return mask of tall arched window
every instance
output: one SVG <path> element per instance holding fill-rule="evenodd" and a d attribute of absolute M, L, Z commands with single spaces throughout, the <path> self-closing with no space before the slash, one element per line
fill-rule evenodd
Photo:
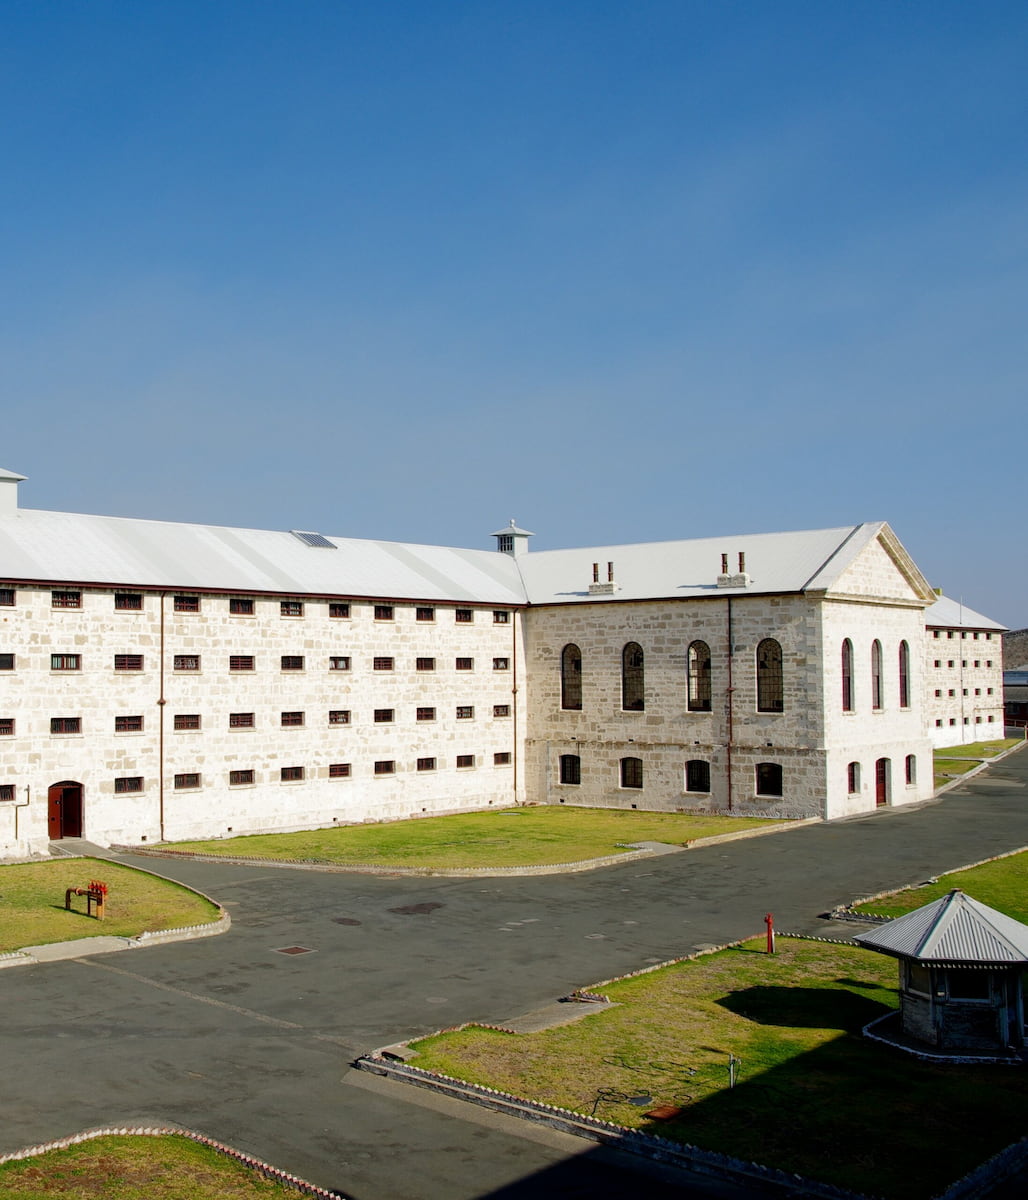
<path fill-rule="evenodd" d="M 779 797 L 783 795 L 783 773 L 781 764 L 773 763 L 759 763 L 756 767 L 756 790 L 758 795 Z"/>
<path fill-rule="evenodd" d="M 644 696 L 644 657 L 642 648 L 638 643 L 630 642 L 625 645 L 622 654 L 622 709 L 630 711 L 643 711 L 645 707 Z"/>
<path fill-rule="evenodd" d="M 563 649 L 561 656 L 561 708 L 565 710 L 582 710 L 581 660 L 581 652 L 578 646 L 573 644 L 568 644 Z"/>
<path fill-rule="evenodd" d="M 643 785 L 643 767 L 641 759 L 634 757 L 628 757 L 620 759 L 620 779 L 621 787 L 641 789 Z"/>
<path fill-rule="evenodd" d="M 914 785 L 917 781 L 917 765 L 916 756 L 912 755 L 907 755 L 905 761 L 905 780 L 908 785 Z"/>
<path fill-rule="evenodd" d="M 900 642 L 898 659 L 899 669 L 899 704 L 901 708 L 909 708 L 909 649 L 908 644 L 905 640 Z"/>
<path fill-rule="evenodd" d="M 774 638 L 761 640 L 757 647 L 757 710 L 763 712 L 782 712 L 784 708 L 783 689 L 782 649 Z"/>
<path fill-rule="evenodd" d="M 692 792 L 710 793 L 710 762 L 703 760 L 691 760 L 686 763 L 685 782 L 685 791 Z"/>
<path fill-rule="evenodd" d="M 858 794 L 861 790 L 861 771 L 859 762 L 853 761 L 848 764 L 847 771 L 847 789 L 849 794 Z"/>
<path fill-rule="evenodd" d="M 872 644 L 871 657 L 872 709 L 879 710 L 883 707 L 882 682 L 882 649 L 881 644 L 877 639 Z"/>
<path fill-rule="evenodd" d="M 851 640 L 847 638 L 843 640 L 842 649 L 841 663 L 842 675 L 842 707 L 844 712 L 852 712 L 854 708 L 853 683 L 853 649 Z"/>
<path fill-rule="evenodd" d="M 688 648 L 687 667 L 688 711 L 711 711 L 711 660 L 709 645 L 702 641 L 693 641 Z M 705 789 L 688 789 L 692 790 L 707 790 Z"/>

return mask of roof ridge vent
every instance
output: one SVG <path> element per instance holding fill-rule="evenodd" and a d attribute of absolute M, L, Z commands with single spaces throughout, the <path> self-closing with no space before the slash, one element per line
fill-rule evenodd
<path fill-rule="evenodd" d="M 291 534 L 307 546 L 313 548 L 324 548 L 337 549 L 338 547 L 326 537 L 318 532 L 311 531 L 289 530 Z"/>

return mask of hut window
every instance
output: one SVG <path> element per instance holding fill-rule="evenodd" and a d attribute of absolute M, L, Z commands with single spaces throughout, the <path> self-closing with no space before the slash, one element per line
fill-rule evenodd
<path fill-rule="evenodd" d="M 947 988 L 950 999 L 966 1001 L 988 1001 L 990 997 L 990 975 L 988 971 L 978 969 L 956 970 L 951 969 L 947 973 Z"/>
<path fill-rule="evenodd" d="M 929 969 L 918 962 L 908 962 L 907 967 L 907 986 L 909 991 L 925 995 L 931 994 L 931 978 Z"/>

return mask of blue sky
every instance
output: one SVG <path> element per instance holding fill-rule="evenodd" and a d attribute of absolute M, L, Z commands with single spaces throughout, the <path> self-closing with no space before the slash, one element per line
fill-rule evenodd
<path fill-rule="evenodd" d="M 512 516 L 546 548 L 889 521 L 933 584 L 1011 627 L 1028 626 L 1028 536 L 1024 533 L 1028 298 L 1028 7 L 1021 3 L 766 3 L 666 0 L 193 2 L 0 0 L 0 262 L 0 389 L 4 418 L 0 465 L 27 475 L 25 506 L 483 547 Z"/>

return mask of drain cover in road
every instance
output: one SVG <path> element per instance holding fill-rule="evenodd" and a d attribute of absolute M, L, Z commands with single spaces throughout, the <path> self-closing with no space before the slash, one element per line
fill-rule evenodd
<path fill-rule="evenodd" d="M 345 926 L 361 926 L 361 921 L 353 918 L 345 917 L 332 918 L 335 923 Z"/>
<path fill-rule="evenodd" d="M 423 902 L 413 904 L 391 908 L 387 911 L 397 914 L 406 915 L 418 915 L 430 913 L 444 906 L 438 902 Z"/>
<path fill-rule="evenodd" d="M 315 952 L 312 948 L 308 948 L 300 946 L 291 946 L 283 948 L 276 948 L 274 952 L 286 955 L 295 956 Z"/>

